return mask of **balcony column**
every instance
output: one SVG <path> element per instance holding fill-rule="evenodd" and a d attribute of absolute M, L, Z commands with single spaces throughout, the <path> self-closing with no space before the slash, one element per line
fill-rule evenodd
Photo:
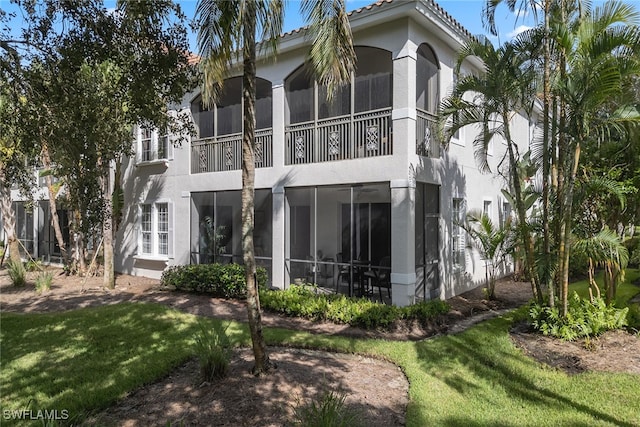
<path fill-rule="evenodd" d="M 401 307 L 413 304 L 415 300 L 415 286 L 416 282 L 415 255 L 415 181 L 405 179 L 391 180 L 391 253 L 392 263 L 391 267 L 392 303 Z"/>
<path fill-rule="evenodd" d="M 407 165 L 415 154 L 416 110 L 416 70 L 417 46 L 409 40 L 400 51 L 394 53 L 393 66 L 393 108 L 392 112 L 394 147 L 394 157 Z M 406 171 L 400 178 L 407 178 Z"/>
<path fill-rule="evenodd" d="M 273 159 L 273 168 L 280 168 L 284 167 L 285 161 L 285 89 L 284 84 L 281 80 L 280 82 L 274 82 L 272 88 L 272 117 L 273 123 L 272 127 L 273 131 L 272 141 Z"/>
<path fill-rule="evenodd" d="M 285 283 L 287 279 L 285 275 L 285 202 L 286 204 L 284 187 L 273 187 L 272 192 L 272 273 L 271 282 L 273 287 L 285 289 Z"/>

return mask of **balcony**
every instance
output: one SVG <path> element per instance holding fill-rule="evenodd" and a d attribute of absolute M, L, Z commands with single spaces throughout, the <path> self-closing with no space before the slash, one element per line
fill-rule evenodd
<path fill-rule="evenodd" d="M 440 146 L 437 135 L 437 117 L 422 110 L 418 109 L 417 111 L 416 130 L 416 153 L 419 155 L 432 158 L 440 158 Z"/>
<path fill-rule="evenodd" d="M 316 163 L 339 160 L 364 158 L 388 155 L 392 155 L 392 140 L 391 107 L 378 110 L 315 121 L 300 123 L 288 126 L 285 131 L 285 165 Z"/>
<path fill-rule="evenodd" d="M 241 169 L 242 159 L 242 134 L 238 133 L 224 136 L 200 139 L 192 141 L 191 146 L 191 174 L 201 173 L 225 171 Z M 262 129 L 255 132 L 255 168 L 270 167 L 273 165 L 272 151 L 272 129 Z"/>

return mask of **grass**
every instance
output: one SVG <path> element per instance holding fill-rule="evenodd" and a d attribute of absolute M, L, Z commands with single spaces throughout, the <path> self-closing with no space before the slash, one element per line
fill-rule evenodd
<path fill-rule="evenodd" d="M 509 426 L 604 425 L 629 426 L 640 425 L 640 379 L 631 374 L 587 373 L 572 376 L 541 365 L 524 355 L 510 341 L 507 328 L 521 311 L 482 323 L 461 334 L 419 342 L 394 342 L 308 334 L 304 332 L 265 328 L 265 337 L 269 343 L 365 354 L 386 359 L 400 366 L 410 381 L 410 400 L 406 421 L 408 426 Z M 198 317 L 153 304 L 123 304 L 52 314 L 19 314 L 1 313 L 2 329 L 0 335 L 3 362 L 0 371 L 0 406 L 5 409 L 34 408 L 66 410 L 79 421 L 87 414 L 108 407 L 127 392 L 166 374 L 193 354 L 193 337 L 198 329 Z M 245 325 L 231 323 L 228 332 L 233 344 L 249 345 L 249 336 Z M 202 322 L 216 322 L 210 318 Z"/>
<path fill-rule="evenodd" d="M 640 286 L 633 285 L 633 283 L 640 278 L 640 269 L 630 268 L 625 270 L 625 281 L 619 284 L 616 292 L 615 305 L 620 308 L 627 306 L 629 300 L 640 293 Z M 589 294 L 588 292 L 589 286 L 588 279 L 584 279 L 570 284 L 570 292 L 576 291 L 582 298 L 588 298 Z M 596 276 L 596 281 L 604 297 L 604 283 L 603 272 L 601 271 Z"/>

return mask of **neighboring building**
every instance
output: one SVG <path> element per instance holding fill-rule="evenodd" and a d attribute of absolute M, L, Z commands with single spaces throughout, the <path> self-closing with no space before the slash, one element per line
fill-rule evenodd
<path fill-rule="evenodd" d="M 505 182 L 491 174 L 481 174 L 475 164 L 472 143 L 476 135 L 468 127 L 456 135 L 447 149 L 442 149 L 435 135 L 435 114 L 441 98 L 450 93 L 454 81 L 453 70 L 459 48 L 471 35 L 432 0 L 398 1 L 387 0 L 350 13 L 358 64 L 351 83 L 326 102 L 325 89 L 310 79 L 303 62 L 310 45 L 300 29 L 286 34 L 281 38 L 278 59 L 258 63 L 255 204 L 255 244 L 259 262 L 268 269 L 272 286 L 281 288 L 298 281 L 310 281 L 345 292 L 361 264 L 390 270 L 391 300 L 399 306 L 423 299 L 448 298 L 484 283 L 484 265 L 466 246 L 464 233 L 456 224 L 470 208 L 487 211 L 497 223 L 508 207 L 500 192 Z M 224 92 L 215 108 L 203 109 L 198 92 L 188 95 L 180 109 L 191 113 L 198 134 L 180 147 L 172 147 L 171 136 L 141 129 L 136 131 L 135 157 L 125 159 L 122 185 L 126 199 L 123 220 L 117 234 L 116 271 L 158 278 L 167 266 L 212 261 L 241 261 L 241 134 L 242 128 L 241 77 L 227 79 Z M 506 146 L 497 140 L 490 149 L 489 164 L 495 171 Z M 514 131 L 524 143 L 529 143 L 530 124 L 519 116 Z M 466 63 L 463 73 L 478 72 L 480 63 Z"/>

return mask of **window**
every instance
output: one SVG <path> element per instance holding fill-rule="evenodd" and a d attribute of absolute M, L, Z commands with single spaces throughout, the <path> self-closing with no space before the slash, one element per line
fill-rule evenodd
<path fill-rule="evenodd" d="M 439 72 L 438 61 L 432 48 L 427 44 L 422 43 L 417 50 L 416 75 L 416 108 L 432 114 L 436 114 L 439 103 Z"/>
<path fill-rule="evenodd" d="M 505 201 L 503 201 L 502 206 L 502 213 L 501 224 L 503 227 L 505 223 L 511 218 L 512 214 L 511 206 L 509 202 Z"/>
<path fill-rule="evenodd" d="M 464 222 L 465 216 L 464 199 L 454 198 L 452 206 L 452 257 L 454 270 L 463 271 L 465 270 L 466 259 L 465 244 L 465 232 L 462 226 Z"/>
<path fill-rule="evenodd" d="M 138 154 L 137 159 L 138 163 L 151 162 L 162 160 L 169 160 L 172 156 L 172 151 L 171 138 L 169 132 L 161 132 L 152 128 L 140 126 L 137 128 L 138 150 Z"/>
<path fill-rule="evenodd" d="M 168 202 L 160 202 L 158 203 L 149 203 L 140 205 L 139 242 L 139 253 L 142 257 L 166 259 L 173 256 L 172 243 L 172 219 L 171 214 L 172 204 Z"/>
<path fill-rule="evenodd" d="M 483 215 L 488 217 L 491 219 L 492 214 L 491 209 L 492 202 L 489 200 L 484 200 L 483 203 Z"/>

